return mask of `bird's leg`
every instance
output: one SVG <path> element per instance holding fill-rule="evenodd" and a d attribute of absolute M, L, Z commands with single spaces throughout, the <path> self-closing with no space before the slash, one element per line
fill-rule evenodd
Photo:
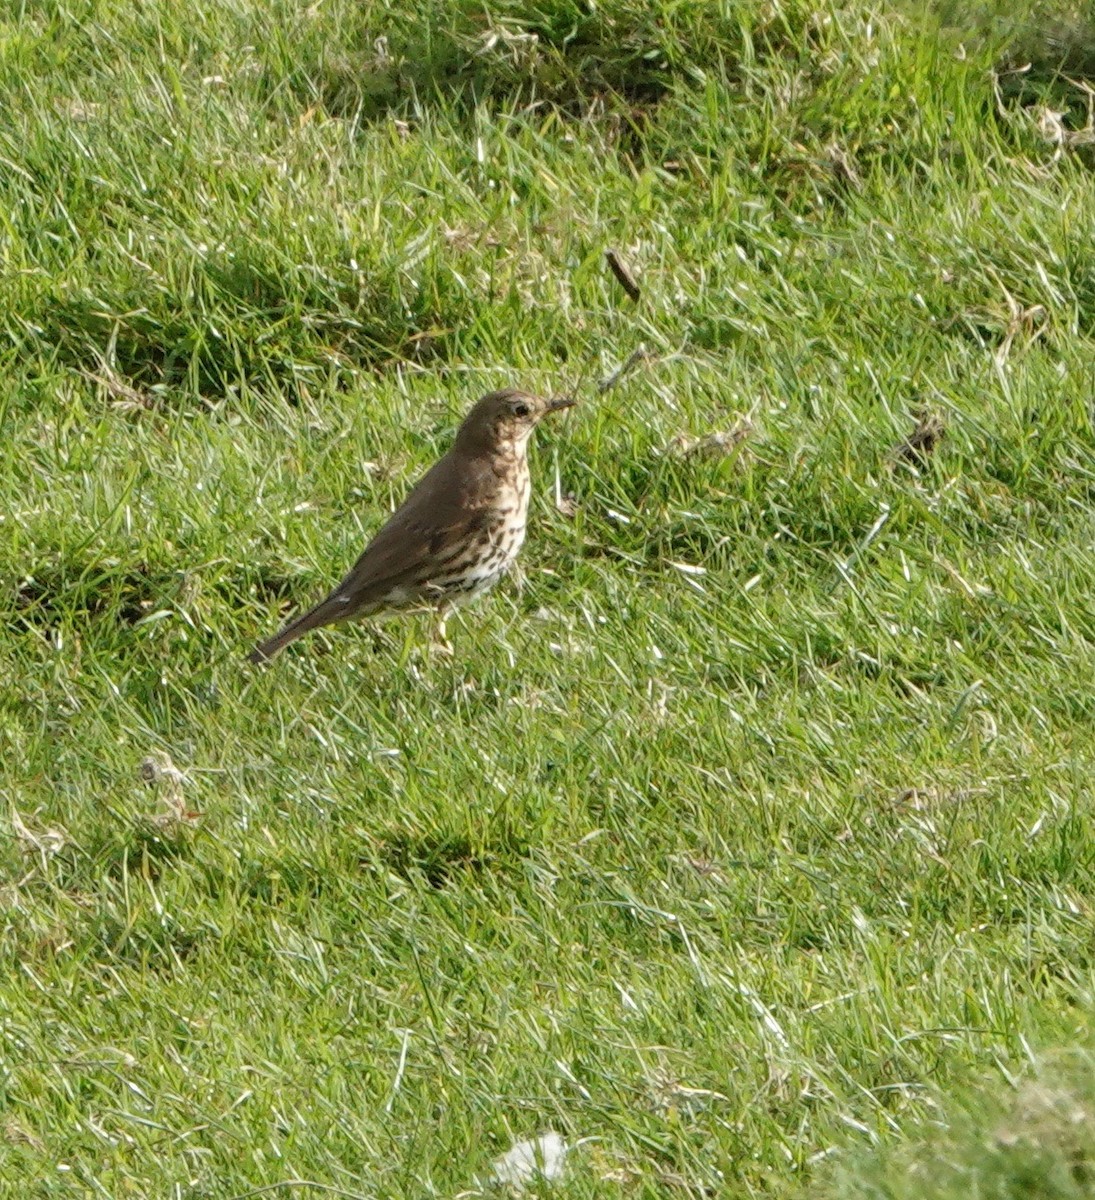
<path fill-rule="evenodd" d="M 431 651 L 447 656 L 453 656 L 454 649 L 447 636 L 447 618 L 451 610 L 446 606 L 438 607 L 436 622 L 430 645 Z"/>

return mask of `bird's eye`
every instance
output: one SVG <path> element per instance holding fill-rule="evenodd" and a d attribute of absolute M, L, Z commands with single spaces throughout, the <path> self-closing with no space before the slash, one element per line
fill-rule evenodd
<path fill-rule="evenodd" d="M 516 416 L 521 418 L 526 417 L 530 414 L 530 409 L 528 405 L 524 403 L 519 403 L 514 406 L 513 411 Z"/>

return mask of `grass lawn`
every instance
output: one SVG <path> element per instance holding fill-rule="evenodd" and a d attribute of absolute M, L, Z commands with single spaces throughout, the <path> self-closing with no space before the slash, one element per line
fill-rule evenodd
<path fill-rule="evenodd" d="M 511 1144 L 554 1130 L 573 1148 L 553 1196 L 1087 1196 L 1095 1194 L 1091 1013 L 1095 724 L 1095 158 L 1091 122 L 1095 27 L 1086 4 L 830 4 L 822 0 L 419 0 L 141 0 L 12 0 L 0 16 L 0 942 L 0 1195 L 22 1198 L 453 1197 L 478 1194 Z M 533 515 L 520 575 L 449 624 L 455 657 L 432 655 L 421 618 L 312 635 L 262 671 L 243 662 L 253 643 L 336 581 L 484 390 L 580 388 L 581 405 L 536 435 Z M 632 301 L 605 266 L 606 248 L 622 255 L 642 289 Z M 644 350 L 607 392 L 595 384 Z"/>

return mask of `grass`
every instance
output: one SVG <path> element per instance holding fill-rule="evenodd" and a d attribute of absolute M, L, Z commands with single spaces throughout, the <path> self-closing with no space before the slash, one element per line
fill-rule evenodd
<path fill-rule="evenodd" d="M 1088 1088 L 1062 1048 L 1091 1046 L 1093 601 L 1095 271 L 1088 246 L 1095 191 L 1084 127 L 1095 31 L 1084 8 L 1050 3 L 919 10 L 813 1 L 397 4 L 25 0 L 0 19 L 0 565 L 6 618 L 0 636 L 0 954 L 0 1194 L 22 1197 L 450 1196 L 477 1192 L 509 1145 L 552 1128 L 577 1144 L 556 1196 L 902 1196 L 900 1174 L 914 1164 L 940 1196 L 1090 1195 Z M 537 438 L 535 515 L 521 575 L 451 625 L 455 659 L 432 657 L 416 620 L 314 636 L 259 673 L 241 661 L 253 643 L 336 579 L 483 390 L 507 383 L 554 390 L 579 382 L 584 403 Z M 634 306 L 603 265 L 617 247 L 643 286 Z M 647 358 L 602 397 L 591 386 L 642 345 Z M 925 417 L 945 428 L 930 452 L 899 451 Z M 727 454 L 686 447 L 749 422 Z"/>
<path fill-rule="evenodd" d="M 985 1098 L 983 1085 L 950 1102 L 950 1111 L 908 1141 L 890 1146 L 872 1162 L 856 1161 L 835 1176 L 828 1194 L 853 1197 L 857 1200 L 895 1200 L 906 1196 L 942 1198 L 964 1195 L 1044 1197 L 1048 1200 L 1079 1200 L 1092 1194 L 1091 1154 L 1095 1139 L 1091 1125 L 1091 1045 L 1083 1043 L 1054 1052 L 1027 1066 L 1004 1097 Z"/>

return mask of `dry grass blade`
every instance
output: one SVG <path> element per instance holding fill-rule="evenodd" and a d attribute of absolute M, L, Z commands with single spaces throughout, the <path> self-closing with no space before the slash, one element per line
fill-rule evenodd
<path fill-rule="evenodd" d="M 69 842 L 65 832 L 58 828 L 33 829 L 23 819 L 14 806 L 11 811 L 11 825 L 13 834 L 26 855 L 37 854 L 43 864 L 59 852 Z"/>
<path fill-rule="evenodd" d="M 740 417 L 729 430 L 717 431 L 698 437 L 680 433 L 671 440 L 666 451 L 668 455 L 682 459 L 714 459 L 726 457 L 734 452 L 752 433 L 754 428 L 746 417 Z"/>
<path fill-rule="evenodd" d="M 614 387 L 638 364 L 646 360 L 647 355 L 645 345 L 640 345 L 630 354 L 626 360 L 598 383 L 598 392 L 603 394 Z"/>
<path fill-rule="evenodd" d="M 147 392 L 133 387 L 109 365 L 103 363 L 100 372 L 85 370 L 81 372 L 83 378 L 97 385 L 118 411 L 131 412 L 151 410 L 155 406 L 152 396 Z"/>

